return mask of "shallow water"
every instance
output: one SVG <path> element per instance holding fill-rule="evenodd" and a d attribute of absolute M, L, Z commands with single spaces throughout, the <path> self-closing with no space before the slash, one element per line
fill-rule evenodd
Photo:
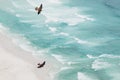
<path fill-rule="evenodd" d="M 120 40 L 120 6 L 120 1 L 118 0 L 97 0 L 93 1 L 83 0 L 74 0 L 76 1 L 70 0 L 36 0 L 38 1 L 30 0 L 25 0 L 27 1 L 21 0 L 8 0 L 9 3 L 6 4 L 10 7 L 5 7 L 4 4 L 1 4 L 0 11 L 0 23 L 1 23 L 6 26 L 10 31 L 16 35 L 19 35 L 26 39 L 29 43 L 31 45 L 38 50 L 42 50 L 44 55 L 48 57 L 56 58 L 59 62 L 60 61 L 63 66 L 59 72 L 56 75 L 54 79 L 57 80 L 120 80 L 119 76 L 120 74 L 120 69 L 119 71 L 120 63 L 120 48 L 119 50 L 120 44 L 119 46 Z M 43 10 L 41 14 L 38 16 L 34 10 L 34 6 L 35 7 L 40 4 L 41 2 L 43 5 Z M 39 56 L 41 54 L 35 53 Z"/>

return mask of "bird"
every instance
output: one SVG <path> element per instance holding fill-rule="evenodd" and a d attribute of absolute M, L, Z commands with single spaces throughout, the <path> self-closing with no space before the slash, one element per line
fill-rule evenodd
<path fill-rule="evenodd" d="M 46 62 L 44 61 L 41 65 L 40 63 L 36 64 L 38 65 L 37 69 L 38 68 L 44 67 L 44 66 Z"/>
<path fill-rule="evenodd" d="M 42 4 L 41 4 L 39 8 L 37 7 L 35 7 L 35 9 L 38 13 L 38 16 L 41 12 L 43 7 Z"/>

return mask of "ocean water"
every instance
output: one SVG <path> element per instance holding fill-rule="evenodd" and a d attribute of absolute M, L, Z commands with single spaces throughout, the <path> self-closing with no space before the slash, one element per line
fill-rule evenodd
<path fill-rule="evenodd" d="M 17 36 L 21 36 L 26 41 L 18 39 L 19 41 L 19 45 L 20 45 L 26 50 L 33 50 L 28 46 L 32 46 L 37 51 L 41 51 L 44 56 L 52 58 L 60 62 L 61 67 L 54 77 L 54 80 L 120 80 L 120 25 L 120 0 L 7 0 L 7 2 L 5 1 L 0 1 L 0 23 L 6 27 L 11 33 Z M 43 6 L 43 10 L 40 15 L 37 15 L 37 14 L 34 9 L 35 7 L 40 5 L 42 2 Z M 39 53 L 33 52 L 37 56 L 42 55 Z"/>

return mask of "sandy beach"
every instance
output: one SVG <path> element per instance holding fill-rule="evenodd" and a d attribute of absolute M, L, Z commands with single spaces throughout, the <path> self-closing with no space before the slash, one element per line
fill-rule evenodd
<path fill-rule="evenodd" d="M 32 53 L 25 51 L 18 46 L 19 45 L 14 44 L 11 38 L 12 37 L 10 37 L 5 33 L 3 32 L 5 31 L 0 29 L 0 80 L 52 80 L 53 74 L 52 76 L 52 72 L 50 75 L 51 70 L 54 69 L 52 65 L 50 65 L 49 60 L 46 65 L 42 68 L 37 69 L 39 68 L 37 68 L 37 63 L 41 62 L 40 63 L 44 61 L 44 59 L 41 59 L 36 57 L 32 55 Z M 1 28 L 3 26 L 1 25 L 0 25 Z"/>

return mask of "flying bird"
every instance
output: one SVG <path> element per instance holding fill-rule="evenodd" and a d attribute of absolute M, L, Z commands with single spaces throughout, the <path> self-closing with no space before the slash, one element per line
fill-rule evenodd
<path fill-rule="evenodd" d="M 38 13 L 38 16 L 41 12 L 43 7 L 42 4 L 41 4 L 39 8 L 37 7 L 35 7 L 35 9 Z"/>
<path fill-rule="evenodd" d="M 40 63 L 36 64 L 38 65 L 37 69 L 38 68 L 44 67 L 44 66 L 46 62 L 44 61 L 41 65 Z"/>

